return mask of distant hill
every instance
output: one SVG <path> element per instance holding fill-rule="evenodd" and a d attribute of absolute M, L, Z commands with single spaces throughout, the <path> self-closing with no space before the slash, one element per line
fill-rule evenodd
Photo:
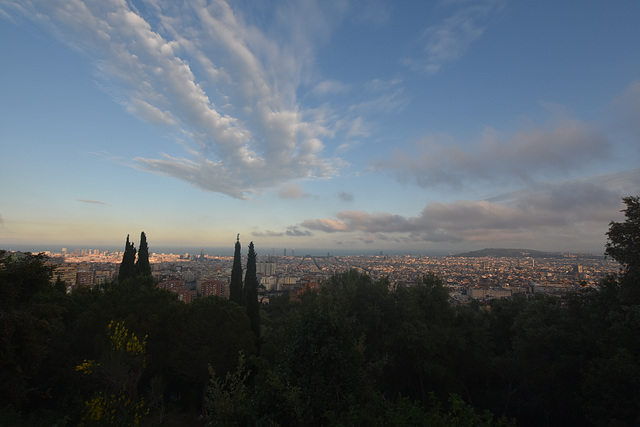
<path fill-rule="evenodd" d="M 560 259 L 565 257 L 564 254 L 557 252 L 546 252 L 527 249 L 516 249 L 494 248 L 485 248 L 485 249 L 452 255 L 456 257 L 497 257 L 520 258 L 528 257 L 535 258 L 556 258 Z"/>

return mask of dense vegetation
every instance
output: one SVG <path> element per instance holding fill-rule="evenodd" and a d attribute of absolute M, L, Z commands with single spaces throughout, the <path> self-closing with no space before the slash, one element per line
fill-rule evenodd
<path fill-rule="evenodd" d="M 376 280 L 354 271 L 332 276 L 315 292 L 306 292 L 298 303 L 283 297 L 260 306 L 257 320 L 254 306 L 209 296 L 189 305 L 178 302 L 173 294 L 156 288 L 148 275 L 138 274 L 101 289 L 80 289 L 67 296 L 62 283 L 51 284 L 51 269 L 40 254 L 17 258 L 0 252 L 0 425 L 286 425 L 368 425 L 391 426 L 424 425 L 640 425 L 640 302 L 639 295 L 640 202 L 637 197 L 625 198 L 627 221 L 610 225 L 606 254 L 622 263 L 621 274 L 604 279 L 599 290 L 586 290 L 563 298 L 547 297 L 494 300 L 490 306 L 452 307 L 442 280 L 427 271 L 421 285 L 390 291 L 386 280 Z M 237 300 L 255 299 L 252 284 Z M 249 267 L 244 281 L 254 284 L 254 273 Z"/>

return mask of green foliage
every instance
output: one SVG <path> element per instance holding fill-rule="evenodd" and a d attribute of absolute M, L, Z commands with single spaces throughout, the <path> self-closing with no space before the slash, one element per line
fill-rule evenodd
<path fill-rule="evenodd" d="M 50 290 L 51 286 L 51 280 L 54 267 L 46 264 L 47 258 L 44 254 L 34 254 L 28 253 L 21 257 L 17 257 L 13 255 L 7 255 L 5 251 L 0 251 L 0 308 L 5 309 L 18 306 L 23 306 L 29 304 L 37 294 Z"/>
<path fill-rule="evenodd" d="M 517 380 L 520 388 L 514 397 L 519 399 L 521 411 L 530 411 L 532 415 L 573 425 L 580 424 L 582 415 L 576 409 L 580 403 L 574 391 L 580 388 L 582 372 L 586 366 L 586 356 L 594 350 L 592 345 L 579 332 L 579 326 L 570 315 L 570 312 L 558 297 L 544 297 L 531 300 L 514 321 L 512 328 L 515 335 L 513 343 L 513 354 L 518 363 Z"/>
<path fill-rule="evenodd" d="M 585 400 L 584 409 L 588 419 L 595 425 L 626 426 L 635 426 L 640 425 L 640 412 L 637 404 L 639 395 L 638 388 L 640 381 L 640 360 L 638 353 L 623 347 L 617 347 L 608 352 L 605 356 L 591 360 L 584 379 L 581 390 Z"/>
<path fill-rule="evenodd" d="M 373 402 L 371 398 L 375 393 L 374 372 L 380 368 L 376 364 L 381 361 L 376 359 L 367 360 L 366 326 L 358 321 L 359 314 L 366 319 L 366 311 L 376 308 L 364 306 L 357 296 L 367 294 L 367 288 L 373 288 L 373 281 L 367 276 L 352 271 L 334 277 L 323 283 L 319 294 L 311 293 L 306 294 L 297 310 L 291 313 L 287 321 L 286 341 L 278 357 L 280 371 L 283 376 L 283 382 L 289 386 L 289 392 L 296 391 L 298 398 L 297 409 L 303 419 L 312 424 L 332 424 L 349 412 L 350 407 L 357 406 L 368 408 Z"/>
<path fill-rule="evenodd" d="M 513 421 L 501 420 L 496 423 L 493 422 L 493 414 L 486 410 L 479 413 L 472 406 L 467 404 L 460 396 L 454 393 L 450 394 L 448 399 L 449 407 L 448 411 L 443 410 L 439 402 L 433 393 L 430 393 L 429 397 L 431 409 L 425 415 L 425 425 L 446 427 L 450 426 L 463 427 L 488 427 L 494 425 L 516 425 Z"/>
<path fill-rule="evenodd" d="M 1 252 L 0 257 L 0 402 L 19 407 L 29 399 L 30 395 L 40 391 L 39 373 L 50 354 L 50 345 L 63 328 L 64 307 L 60 305 L 65 297 L 65 293 L 54 287 L 51 282 L 53 267 L 47 264 L 47 257 L 41 254 L 36 255 L 28 253 L 20 258 Z"/>
<path fill-rule="evenodd" d="M 416 399 L 425 400 L 429 391 L 437 390 L 442 397 L 457 389 L 458 381 L 456 377 L 455 355 L 464 350 L 463 336 L 455 326 L 455 311 L 449 303 L 448 293 L 441 281 L 431 274 L 423 279 L 423 284 L 399 289 L 391 295 L 397 309 L 387 320 L 387 325 L 390 329 L 389 337 L 390 355 L 390 362 L 385 375 L 389 387 L 393 390 Z"/>
<path fill-rule="evenodd" d="M 123 322 L 115 322 L 111 321 L 107 328 L 109 343 L 108 349 L 98 361 L 87 360 L 76 366 L 76 370 L 79 374 L 96 378 L 100 384 L 98 391 L 89 399 L 85 402 L 84 411 L 80 425 L 95 426 L 110 426 L 115 425 L 130 426 L 139 425 L 143 419 L 149 412 L 144 397 L 140 396 L 138 388 L 141 377 L 146 365 L 146 336 L 142 339 L 128 329 Z"/>
<path fill-rule="evenodd" d="M 248 423 L 246 383 L 251 371 L 246 369 L 245 364 L 245 355 L 240 351 L 238 358 L 237 370 L 228 372 L 223 380 L 217 376 L 214 368 L 209 364 L 208 369 L 210 378 L 204 399 L 204 418 L 207 426 L 228 426 L 243 425 Z"/>
<path fill-rule="evenodd" d="M 200 299 L 189 305 L 181 305 L 172 313 L 167 322 L 166 340 L 167 346 L 164 353 L 158 355 L 158 361 L 154 368 L 167 376 L 166 388 L 171 395 L 170 399 L 186 406 L 195 404 L 200 408 L 208 377 L 208 364 L 218 372 L 226 372 L 235 368 L 237 355 L 241 351 L 245 354 L 255 354 L 255 337 L 251 330 L 245 308 L 218 297 L 208 297 Z"/>

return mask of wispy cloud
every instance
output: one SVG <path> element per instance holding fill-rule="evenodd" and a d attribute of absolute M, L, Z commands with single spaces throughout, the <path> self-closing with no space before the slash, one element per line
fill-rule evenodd
<path fill-rule="evenodd" d="M 388 3 L 383 0 L 359 0 L 351 2 L 351 8 L 354 13 L 354 17 L 355 21 L 370 25 L 377 27 L 382 27 L 388 22 L 393 13 L 393 3 Z"/>
<path fill-rule="evenodd" d="M 267 231 L 253 231 L 252 230 L 251 235 L 255 237 L 281 237 L 285 235 L 285 232 L 280 232 L 269 230 L 265 230 Z"/>
<path fill-rule="evenodd" d="M 401 61 L 412 68 L 419 69 L 431 74 L 438 72 L 444 65 L 459 58 L 468 50 L 472 43 L 482 35 L 488 25 L 489 18 L 494 14 L 500 11 L 506 4 L 506 0 L 485 0 L 470 2 L 450 2 L 449 6 L 458 8 L 449 17 L 424 29 L 419 38 L 415 41 L 413 46 L 415 51 L 410 57 L 406 57 Z"/>
<path fill-rule="evenodd" d="M 403 81 L 399 79 L 385 80 L 375 79 L 365 84 L 365 90 L 373 96 L 361 102 L 353 104 L 348 109 L 359 114 L 370 113 L 396 113 L 401 111 L 410 103 L 410 97 L 406 95 L 404 90 Z"/>
<path fill-rule="evenodd" d="M 334 80 L 324 80 L 315 85 L 311 91 L 311 93 L 322 96 L 329 94 L 344 93 L 349 90 L 349 86 L 341 82 Z"/>
<path fill-rule="evenodd" d="M 493 242 L 503 242 L 514 243 L 532 241 L 544 236 L 548 242 L 561 240 L 562 236 L 583 236 L 585 240 L 592 239 L 604 242 L 604 234 L 609 221 L 618 217 L 621 204 L 620 198 L 640 187 L 640 168 L 622 173 L 592 177 L 588 179 L 539 184 L 524 190 L 485 200 L 468 201 L 464 200 L 448 203 L 428 203 L 418 217 L 409 217 L 383 212 L 370 213 L 359 211 L 342 211 L 333 218 L 308 219 L 302 222 L 299 227 L 327 233 L 353 233 L 358 241 L 369 241 L 393 239 L 397 241 L 410 241 L 489 244 Z"/>
<path fill-rule="evenodd" d="M 91 204 L 107 205 L 107 203 L 102 201 L 85 199 L 79 198 L 74 199 L 79 202 Z"/>
<path fill-rule="evenodd" d="M 26 0 L 13 8 L 50 26 L 64 40 L 94 59 L 99 74 L 116 89 L 121 102 L 129 112 L 148 122 L 173 128 L 178 136 L 193 144 L 185 157 L 163 155 L 158 158 L 140 157 L 135 160 L 142 169 L 179 178 L 203 189 L 241 198 L 261 189 L 270 188 L 294 179 L 333 176 L 340 161 L 325 156 L 323 139 L 332 134 L 326 122 L 315 120 L 312 112 L 303 110 L 295 98 L 303 71 L 310 67 L 316 43 L 322 43 L 347 10 L 341 2 L 281 2 L 272 11 L 272 27 L 258 28 L 253 21 L 223 0 L 212 1 L 207 4 L 194 2 L 177 5 L 170 2 L 145 3 L 144 16 L 128 2 L 107 0 L 96 3 L 34 0 Z M 330 83 L 324 90 L 339 87 Z"/>

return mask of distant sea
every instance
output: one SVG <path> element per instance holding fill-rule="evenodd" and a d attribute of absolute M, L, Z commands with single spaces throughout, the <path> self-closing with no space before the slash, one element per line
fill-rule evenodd
<path fill-rule="evenodd" d="M 301 257 L 307 255 L 318 256 L 354 256 L 358 255 L 369 256 L 389 255 L 432 256 L 447 256 L 448 252 L 430 250 L 426 251 L 412 251 L 373 249 L 363 249 L 335 248 L 331 249 L 315 248 L 293 248 L 296 257 Z M 223 247 L 166 246 L 156 246 L 150 245 L 149 250 L 154 253 L 199 255 L 203 250 L 205 255 L 218 256 L 233 256 L 235 246 Z M 97 245 L 92 246 L 56 245 L 19 245 L 0 248 L 5 250 L 37 253 L 44 252 L 61 253 L 64 247 L 70 253 L 77 249 L 82 250 L 96 249 L 100 251 L 119 252 L 124 251 L 124 247 L 105 246 Z M 257 256 L 284 256 L 284 248 L 263 248 L 256 246 Z M 249 248 L 243 243 L 242 252 L 245 256 Z M 292 256 L 292 248 L 287 247 L 286 256 Z"/>

